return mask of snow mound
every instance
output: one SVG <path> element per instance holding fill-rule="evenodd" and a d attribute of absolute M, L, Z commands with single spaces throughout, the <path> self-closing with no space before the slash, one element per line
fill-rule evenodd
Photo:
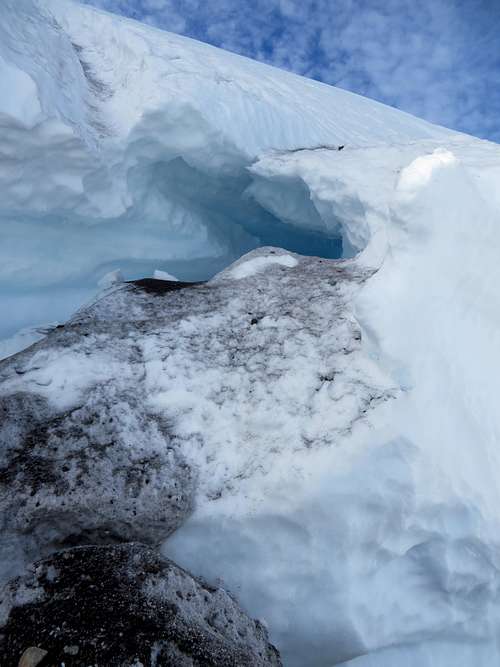
<path fill-rule="evenodd" d="M 295 258 L 287 254 L 276 254 L 278 255 L 261 256 L 253 257 L 253 258 L 238 262 L 234 268 L 227 272 L 227 275 L 233 279 L 238 280 L 252 276 L 259 272 L 264 270 L 269 267 L 276 265 L 291 268 L 297 266 L 298 262 Z"/>
<path fill-rule="evenodd" d="M 349 256 L 361 248 L 363 239 L 345 239 L 344 219 L 352 213 L 339 202 L 326 218 L 302 178 L 281 172 L 280 164 L 290 151 L 300 161 L 304 147 L 330 151 L 340 167 L 345 157 L 361 148 L 429 139 L 453 139 L 454 133 L 375 102 L 202 44 L 65 0 L 3 0 L 0 9 L 0 170 L 2 243 L 0 247 L 0 300 L 9 317 L 0 323 L 0 338 L 12 335 L 21 328 L 53 320 L 64 321 L 77 306 L 94 295 L 99 277 L 120 267 L 126 279 L 140 278 L 165 264 L 182 282 L 207 279 L 249 250 L 268 244 L 307 254 L 329 257 Z M 253 168 L 267 154 L 275 155 L 263 170 Z"/>
<path fill-rule="evenodd" d="M 98 282 L 98 286 L 104 289 L 106 289 L 118 284 L 124 280 L 123 275 L 119 269 L 106 273 Z"/>
<path fill-rule="evenodd" d="M 178 278 L 165 271 L 156 269 L 153 274 L 153 278 L 157 280 L 172 281 L 178 282 Z"/>
<path fill-rule="evenodd" d="M 324 414 L 316 403 L 298 414 L 306 432 L 303 446 L 281 454 L 278 461 L 244 473 L 233 494 L 198 504 L 195 514 L 166 542 L 166 554 L 209 579 L 219 570 L 252 614 L 265 618 L 288 666 L 349 664 L 357 667 L 478 665 L 492 667 L 500 660 L 497 638 L 500 627 L 500 527 L 499 456 L 500 422 L 496 405 L 500 360 L 498 353 L 500 323 L 496 286 L 499 281 L 499 212 L 495 181 L 500 172 L 500 148 L 474 140 L 438 147 L 424 143 L 363 152 L 363 173 L 354 157 L 343 165 L 343 184 L 332 166 L 335 157 L 327 151 L 279 160 L 284 173 L 300 175 L 327 213 L 340 197 L 352 204 L 351 234 L 368 229 L 370 241 L 361 255 L 338 266 L 365 267 L 378 259 L 380 265 L 355 293 L 340 285 L 363 342 L 360 363 L 371 361 L 386 378 L 367 406 L 367 420 L 354 428 L 344 421 L 364 391 L 343 384 L 357 363 L 353 355 L 343 373 L 324 373 L 328 387 Z M 283 355 L 294 360 L 294 381 L 283 381 L 282 390 L 291 406 L 307 384 L 307 372 L 320 345 L 320 340 L 281 352 L 264 347 L 273 363 L 283 371 Z M 265 434 L 278 417 L 278 395 L 262 397 L 259 413 L 252 416 Z M 332 341 L 340 335 L 327 318 L 336 312 L 340 322 L 344 316 L 331 295 L 317 304 Z M 290 440 L 289 421 L 283 420 L 268 448 L 277 449 Z M 283 309 L 304 326 L 311 326 L 310 311 L 290 311 L 282 296 Z M 322 432 L 336 437 L 329 447 L 317 448 Z M 227 466 L 241 446 L 234 444 L 223 458 Z M 311 301 L 318 298 L 305 279 L 302 286 Z M 227 433 L 227 417 L 213 431 Z M 366 180 L 366 165 L 377 167 Z M 197 387 L 195 394 L 200 401 L 206 392 Z M 366 367 L 359 377 L 370 377 Z M 229 398 L 223 405 L 230 415 Z M 323 357 L 333 362 L 332 351 Z"/>

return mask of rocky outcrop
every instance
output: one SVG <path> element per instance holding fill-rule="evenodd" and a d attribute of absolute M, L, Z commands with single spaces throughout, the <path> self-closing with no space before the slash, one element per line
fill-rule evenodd
<path fill-rule="evenodd" d="M 1 667 L 17 667 L 21 656 L 27 647 L 38 647 L 44 664 L 71 667 L 86 667 L 90 665 L 113 667 L 276 667 L 281 664 L 276 650 L 268 642 L 266 630 L 261 623 L 252 620 L 240 610 L 236 601 L 222 589 L 209 586 L 144 545 L 128 544 L 102 547 L 97 546 L 79 547 L 58 552 L 34 565 L 29 573 L 11 582 L 4 594 L 0 609 L 3 626 L 0 642 Z"/>
<path fill-rule="evenodd" d="M 264 667 L 281 665 L 279 654 L 269 642 L 264 625 L 249 618 L 225 590 L 210 586 L 159 555 L 154 548 L 184 522 L 192 511 L 200 471 L 188 456 L 168 413 L 153 408 L 147 383 L 148 345 L 163 340 L 169 348 L 178 334 L 175 324 L 194 316 L 202 317 L 228 305 L 232 289 L 222 281 L 208 286 L 147 280 L 111 288 L 93 303 L 76 314 L 67 324 L 53 329 L 44 340 L 0 363 L 0 578 L 4 588 L 0 598 L 0 654 L 2 667 L 34 666 L 179 667 Z"/>
<path fill-rule="evenodd" d="M 352 264 L 291 255 L 278 249 L 267 248 L 252 252 L 210 282 L 196 285 L 150 279 L 113 287 L 30 348 L 0 363 L 0 560 L 7 564 L 31 561 L 63 547 L 91 544 L 113 544 L 130 541 L 158 544 L 183 523 L 196 503 L 203 503 L 221 497 L 254 472 L 271 468 L 285 446 L 293 451 L 333 445 L 375 406 L 391 397 L 391 387 L 381 387 L 379 377 L 373 381 L 360 354 L 359 328 L 346 312 L 346 301 L 366 276 Z M 287 424 L 287 439 L 283 440 L 283 424 Z M 283 387 L 298 387 L 290 395 Z M 301 381 L 295 380 L 299 364 Z"/>

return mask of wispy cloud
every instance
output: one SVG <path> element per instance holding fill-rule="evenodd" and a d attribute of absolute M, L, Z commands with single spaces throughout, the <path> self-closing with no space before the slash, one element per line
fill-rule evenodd
<path fill-rule="evenodd" d="M 301 74 L 315 78 L 379 100 L 434 122 L 500 142 L 500 2 L 493 0 L 86 0 L 90 4 L 135 18 L 165 29 L 184 34 Z"/>

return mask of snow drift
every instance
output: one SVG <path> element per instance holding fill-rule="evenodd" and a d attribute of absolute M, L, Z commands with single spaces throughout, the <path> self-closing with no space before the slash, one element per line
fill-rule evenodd
<path fill-rule="evenodd" d="M 120 268 L 129 279 L 164 269 L 183 280 L 205 279 L 257 245 L 283 245 L 295 251 L 334 257 L 342 255 L 342 205 L 326 217 L 319 212 L 307 185 L 294 175 L 253 173 L 252 167 L 265 153 L 346 144 L 348 148 L 452 135 L 447 131 L 369 100 L 265 66 L 215 48 L 61 0 L 5 0 L 0 8 L 0 122 L 1 126 L 0 167 L 2 242 L 0 249 L 0 299 L 9 318 L 1 323 L 0 338 L 28 326 L 65 319 L 75 307 L 95 292 L 97 282 L 106 273 Z"/>
<path fill-rule="evenodd" d="M 252 615 L 263 616 L 288 666 L 418 667 L 492 667 L 500 661 L 499 509 L 500 425 L 496 403 L 500 365 L 499 347 L 500 153 L 498 146 L 446 130 L 358 96 L 294 76 L 196 42 L 60 0 L 5 0 L 0 9 L 1 122 L 0 165 L 1 208 L 0 291 L 4 337 L 23 327 L 62 318 L 93 293 L 102 275 L 120 268 L 127 279 L 164 270 L 183 281 L 205 279 L 258 245 L 276 245 L 302 254 L 344 259 L 334 265 L 363 278 L 354 283 L 340 279 L 334 297 L 318 260 L 261 250 L 215 277 L 211 285 L 227 286 L 226 302 L 213 312 L 172 318 L 176 347 L 168 346 L 168 326 L 152 341 L 141 339 L 146 401 L 171 423 L 199 475 L 194 514 L 166 541 L 165 553 L 206 579 L 223 578 Z M 56 404 L 59 389 L 46 381 L 54 362 L 66 401 L 74 395 L 64 369 L 79 367 L 78 357 L 54 361 L 52 352 L 25 379 Z M 255 296 L 257 348 L 241 368 L 222 341 L 239 341 L 237 316 Z M 329 372 L 346 336 L 353 346 L 334 376 Z M 132 317 L 124 303 L 107 316 Z M 217 364 L 205 351 L 215 340 Z M 354 426 L 350 416 L 365 411 Z"/>

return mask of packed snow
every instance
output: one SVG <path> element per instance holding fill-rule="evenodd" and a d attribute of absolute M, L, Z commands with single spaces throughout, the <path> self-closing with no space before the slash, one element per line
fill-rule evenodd
<path fill-rule="evenodd" d="M 297 260 L 290 255 L 284 254 L 286 255 L 280 255 L 258 256 L 250 259 L 246 258 L 242 261 L 237 263 L 231 270 L 229 274 L 231 278 L 238 280 L 249 277 L 271 265 L 275 264 L 286 267 L 291 268 L 297 265 Z"/>
<path fill-rule="evenodd" d="M 153 274 L 153 278 L 159 280 L 169 281 L 173 281 L 178 282 L 178 278 L 167 272 L 162 270 L 156 269 Z"/>
<path fill-rule="evenodd" d="M 107 273 L 98 281 L 98 286 L 104 289 L 109 288 L 124 281 L 123 275 L 120 269 L 115 270 Z"/>
<path fill-rule="evenodd" d="M 500 451 L 500 419 L 496 403 L 500 373 L 500 263 L 500 147 L 449 131 L 366 99 L 173 35 L 62 0 L 5 0 L 0 8 L 0 185 L 2 189 L 0 263 L 1 337 L 41 323 L 65 319 L 79 304 L 94 298 L 92 312 L 116 321 L 150 321 L 158 304 L 146 295 L 131 306 L 129 287 L 117 283 L 95 297 L 101 277 L 121 269 L 126 280 L 169 269 L 181 281 L 214 279 L 188 299 L 180 290 L 154 332 L 140 330 L 134 349 L 141 372 L 102 353 L 40 346 L 6 381 L 8 391 L 34 390 L 61 409 L 69 409 L 94 384 L 140 382 L 148 409 L 166 418 L 199 478 L 193 515 L 164 543 L 165 554 L 210 581 L 223 580 L 251 615 L 263 618 L 288 667 L 471 667 L 496 667 L 500 661 Z M 344 259 L 333 263 L 301 254 Z"/>
<path fill-rule="evenodd" d="M 497 639 L 500 621 L 499 496 L 498 488 L 500 423 L 495 405 L 500 365 L 498 354 L 500 324 L 495 291 L 498 283 L 498 205 L 495 182 L 500 164 L 500 149 L 488 143 L 460 140 L 443 147 L 422 143 L 363 152 L 361 171 L 355 157 L 347 156 L 341 182 L 333 154 L 327 151 L 279 160 L 281 172 L 303 178 L 326 217 L 340 197 L 354 211 L 344 231 L 354 245 L 362 238 L 371 239 L 354 261 L 358 268 L 379 263 L 379 268 L 352 299 L 354 320 L 361 326 L 364 354 L 392 379 L 392 398 L 376 405 L 369 415 L 369 429 L 345 430 L 334 447 L 312 451 L 305 448 L 283 455 L 280 465 L 269 463 L 263 481 L 257 474 L 242 482 L 237 492 L 210 505 L 200 502 L 194 515 L 167 543 L 165 552 L 204 576 L 214 576 L 218 568 L 252 612 L 267 619 L 287 664 L 295 666 L 345 664 L 366 667 L 476 665 L 491 667 L 500 661 Z M 361 396 L 334 381 L 324 417 L 316 406 L 302 422 L 323 425 L 332 434 L 348 409 L 349 399 Z M 304 377 L 297 362 L 297 380 Z M 282 440 L 290 439 L 284 426 Z"/>

